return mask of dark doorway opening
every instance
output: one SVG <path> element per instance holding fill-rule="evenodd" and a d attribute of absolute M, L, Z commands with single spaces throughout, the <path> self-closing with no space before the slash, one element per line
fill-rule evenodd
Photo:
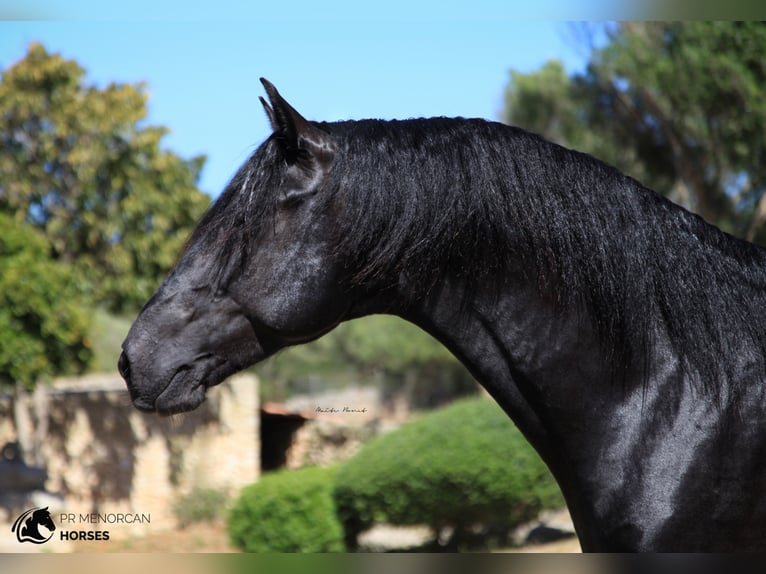
<path fill-rule="evenodd" d="M 261 414 L 260 434 L 261 442 L 261 472 L 273 471 L 285 467 L 287 460 L 287 454 L 293 442 L 295 433 L 306 423 L 306 418 L 297 414 L 272 413 L 262 409 Z"/>

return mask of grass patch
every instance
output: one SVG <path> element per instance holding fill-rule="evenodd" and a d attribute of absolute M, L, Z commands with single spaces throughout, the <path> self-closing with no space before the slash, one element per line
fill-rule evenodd
<path fill-rule="evenodd" d="M 177 497 L 172 506 L 172 510 L 176 517 L 180 528 L 184 529 L 193 524 L 207 522 L 211 523 L 223 517 L 228 501 L 228 495 L 225 489 L 197 486 L 189 494 Z"/>

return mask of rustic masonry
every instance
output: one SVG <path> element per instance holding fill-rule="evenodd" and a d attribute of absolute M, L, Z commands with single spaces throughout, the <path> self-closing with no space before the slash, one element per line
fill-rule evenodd
<path fill-rule="evenodd" d="M 8 491 L 0 492 L 0 524 L 8 524 L 29 505 L 48 504 L 54 518 L 61 515 L 114 517 L 134 515 L 150 515 L 150 520 L 114 523 L 110 525 L 111 538 L 145 534 L 155 529 L 175 528 L 177 522 L 170 508 L 178 496 L 198 487 L 212 487 L 236 493 L 240 488 L 257 480 L 260 472 L 259 415 L 258 385 L 255 376 L 243 374 L 231 378 L 208 393 L 208 400 L 195 412 L 168 418 L 142 413 L 133 408 L 121 379 L 113 375 L 95 375 L 77 379 L 58 380 L 44 391 L 22 396 L 15 402 L 12 396 L 0 396 L 0 444 L 19 443 L 26 465 L 43 467 L 47 473 L 44 492 L 31 497 Z M 91 524 L 94 530 L 104 525 Z"/>
<path fill-rule="evenodd" d="M 0 551 L 24 552 L 29 551 L 64 552 L 72 550 L 60 536 L 83 530 L 100 537 L 106 529 L 110 540 L 139 536 L 178 527 L 172 503 L 198 486 L 224 490 L 231 497 L 259 478 L 261 472 L 306 466 L 335 464 L 353 455 L 371 437 L 397 427 L 411 415 L 405 399 L 391 405 L 374 386 L 353 387 L 293 397 L 284 403 L 259 403 L 257 378 L 249 374 L 236 375 L 208 392 L 207 400 L 195 411 L 168 418 L 141 413 L 132 406 L 120 376 L 109 374 L 57 380 L 51 385 L 39 385 L 34 393 L 22 395 L 17 401 L 10 395 L 0 395 L 0 448 L 6 461 L 0 483 L 0 535 Z M 42 546 L 18 543 L 11 535 L 10 524 L 27 509 L 48 506 L 58 526 L 57 537 Z"/>
<path fill-rule="evenodd" d="M 273 425 L 274 414 L 285 414 L 282 419 L 292 424 L 289 446 L 280 462 L 287 468 L 297 468 L 316 465 L 324 466 L 340 462 L 354 455 L 366 441 L 379 434 L 392 430 L 408 419 L 411 414 L 409 408 L 392 408 L 392 404 L 387 404 L 378 386 L 354 387 L 293 396 L 280 406 L 265 402 L 262 406 L 262 444 L 265 451 L 266 437 L 280 436 L 276 433 L 265 434 L 266 425 Z M 295 423 L 301 416 L 306 424 Z M 264 463 L 263 471 L 269 467 Z"/>

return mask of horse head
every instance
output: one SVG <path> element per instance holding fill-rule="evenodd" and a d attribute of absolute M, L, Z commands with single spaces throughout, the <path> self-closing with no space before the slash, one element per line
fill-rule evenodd
<path fill-rule="evenodd" d="M 340 289 L 341 268 L 330 246 L 331 227 L 326 222 L 333 210 L 333 169 L 336 159 L 336 145 L 332 136 L 318 125 L 305 120 L 266 80 L 262 80 L 271 104 L 260 98 L 275 132 L 248 159 L 203 218 L 189 240 L 177 264 L 140 313 L 125 340 L 118 366 L 137 409 L 167 414 L 194 409 L 204 400 L 206 390 L 230 375 L 289 345 L 312 340 L 334 327 L 345 317 L 350 304 L 349 293 Z"/>
<path fill-rule="evenodd" d="M 55 531 L 55 525 L 49 511 L 47 507 L 36 510 L 32 515 L 31 520 L 35 526 L 35 532 L 39 526 L 43 526 L 51 531 Z M 27 523 L 29 524 L 29 520 Z"/>
<path fill-rule="evenodd" d="M 32 509 L 25 512 L 17 518 L 12 527 L 12 532 L 16 532 L 18 542 L 31 542 L 37 544 L 47 542 L 52 536 L 56 528 L 49 511 L 48 507 L 42 508 Z M 38 531 L 41 525 L 48 529 L 50 533 L 47 537 Z"/>

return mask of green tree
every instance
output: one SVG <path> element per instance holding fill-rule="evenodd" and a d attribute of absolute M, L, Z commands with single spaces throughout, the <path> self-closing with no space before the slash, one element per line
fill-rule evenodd
<path fill-rule="evenodd" d="M 734 234 L 766 243 L 766 89 L 766 24 L 758 22 L 658 22 L 652 23 L 623 23 L 605 27 L 607 43 L 592 50 L 586 73 L 567 77 L 559 63 L 548 63 L 543 69 L 528 75 L 513 72 L 506 93 L 505 121 L 525 127 L 574 148 L 594 154 Z"/>
<path fill-rule="evenodd" d="M 92 356 L 87 338 L 88 323 L 71 265 L 50 260 L 50 245 L 42 233 L 25 223 L 19 223 L 8 215 L 0 213 L 0 385 L 31 389 L 41 377 L 82 372 Z"/>
<path fill-rule="evenodd" d="M 32 44 L 25 58 L 3 72 L 0 93 L 0 210 L 43 230 L 50 242 L 53 257 L 74 265 L 83 278 L 83 285 L 98 302 L 117 310 L 136 307 L 148 298 L 175 260 L 180 247 L 210 199 L 195 188 L 205 157 L 185 160 L 160 146 L 167 129 L 144 125 L 147 96 L 144 85 L 111 84 L 101 88 L 85 83 L 85 70 L 76 63 L 50 53 L 40 44 Z"/>
<path fill-rule="evenodd" d="M 317 341 L 288 349 L 258 366 L 257 371 L 263 382 L 265 397 L 269 400 L 281 400 L 294 393 L 319 391 L 330 386 L 373 381 L 379 384 L 385 399 L 403 397 L 415 408 L 430 408 L 460 396 L 477 392 L 479 386 L 464 367 L 444 346 L 417 327 L 396 317 L 384 315 L 377 315 L 344 323 Z"/>

